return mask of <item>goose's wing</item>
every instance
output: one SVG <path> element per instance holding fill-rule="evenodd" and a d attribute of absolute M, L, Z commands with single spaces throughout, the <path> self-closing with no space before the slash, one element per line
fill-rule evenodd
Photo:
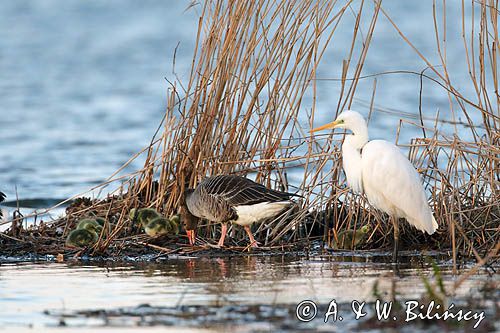
<path fill-rule="evenodd" d="M 285 192 L 276 191 L 268 188 L 261 184 L 252 181 L 244 177 L 229 175 L 218 175 L 220 176 L 211 177 L 202 182 L 200 185 L 206 193 L 226 202 L 231 206 L 247 205 L 251 205 L 264 202 L 275 202 L 289 200 L 293 194 Z"/>
<path fill-rule="evenodd" d="M 217 195 L 210 194 L 206 194 L 203 198 L 203 216 L 209 220 L 214 221 L 223 222 L 237 219 L 238 217 L 235 209 L 225 200 L 221 197 Z"/>

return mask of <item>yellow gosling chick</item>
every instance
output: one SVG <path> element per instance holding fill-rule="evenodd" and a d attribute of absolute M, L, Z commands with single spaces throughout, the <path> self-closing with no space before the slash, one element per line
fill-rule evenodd
<path fill-rule="evenodd" d="M 77 229 L 72 231 L 71 231 L 68 236 L 66 241 L 66 245 L 72 247 L 86 247 L 92 245 L 97 242 L 98 238 L 98 234 L 93 231 L 86 229 Z"/>
<path fill-rule="evenodd" d="M 180 215 L 174 215 L 169 218 L 170 226 L 171 224 L 172 234 L 178 235 L 176 234 L 178 234 L 180 230 L 180 226 L 181 220 Z"/>
<path fill-rule="evenodd" d="M 169 220 L 165 218 L 160 216 L 155 218 L 143 225 L 145 231 L 149 236 L 154 237 L 167 234 L 171 232 L 172 231 L 172 227 Z"/>
<path fill-rule="evenodd" d="M 100 234 L 102 230 L 102 226 L 95 220 L 93 219 L 88 218 L 80 220 L 77 226 L 77 229 L 83 229 L 91 231 L 97 233 L 95 234 Z"/>
<path fill-rule="evenodd" d="M 129 212 L 129 217 L 131 221 L 132 219 L 132 221 L 136 219 L 137 219 L 138 211 L 138 209 L 134 208 L 132 208 Z"/>
<path fill-rule="evenodd" d="M 161 216 L 155 209 L 151 208 L 144 208 L 138 209 L 134 208 L 129 212 L 129 216 L 131 220 L 135 220 L 139 222 L 139 223 L 143 225 L 154 219 L 154 218 L 161 217 Z"/>
<path fill-rule="evenodd" d="M 338 234 L 338 243 L 334 238 L 333 245 L 334 249 L 338 250 L 339 249 L 346 249 L 351 250 L 365 241 L 369 235 L 370 227 L 369 225 L 365 225 L 359 229 L 355 231 L 351 229 L 343 231 Z M 354 242 L 352 241 L 354 237 Z"/>
<path fill-rule="evenodd" d="M 104 226 L 106 222 L 106 220 L 104 218 L 100 217 L 96 217 L 95 220 L 101 227 L 105 227 Z"/>

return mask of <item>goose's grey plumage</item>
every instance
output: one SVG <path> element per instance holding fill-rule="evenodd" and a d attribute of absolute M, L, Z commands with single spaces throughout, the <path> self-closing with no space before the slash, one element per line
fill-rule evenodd
<path fill-rule="evenodd" d="M 255 246 L 255 242 L 248 226 L 256 221 L 274 216 L 286 207 L 293 203 L 290 199 L 294 194 L 269 189 L 263 185 L 243 177 L 231 175 L 218 175 L 204 180 L 193 190 L 186 190 L 185 198 L 187 207 L 191 214 L 199 218 L 203 218 L 213 222 L 217 222 L 222 223 L 222 228 L 221 239 L 218 244 L 222 246 L 227 228 L 225 222 L 231 222 L 244 226 L 249 236 L 253 246 Z"/>
<path fill-rule="evenodd" d="M 0 203 L 3 202 L 6 196 L 5 195 L 3 192 L 0 192 Z M 0 211 L 0 219 L 3 218 L 3 214 L 1 208 Z"/>

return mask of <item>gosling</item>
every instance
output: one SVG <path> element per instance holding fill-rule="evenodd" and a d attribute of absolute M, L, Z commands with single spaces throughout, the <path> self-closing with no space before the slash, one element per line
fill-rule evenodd
<path fill-rule="evenodd" d="M 95 219 L 86 218 L 81 220 L 80 220 L 78 224 L 76 229 L 83 229 L 94 232 L 94 233 L 99 234 L 100 234 L 103 228 Z"/>
<path fill-rule="evenodd" d="M 152 237 L 156 237 L 158 236 L 171 234 L 176 236 L 179 232 L 179 228 L 178 221 L 176 224 L 175 219 L 168 219 L 160 216 L 155 218 L 151 220 L 147 223 L 142 225 L 146 234 Z"/>
<path fill-rule="evenodd" d="M 152 208 L 144 208 L 138 209 L 134 208 L 130 210 L 129 215 L 130 219 L 134 221 L 137 221 L 142 225 L 149 222 L 155 218 L 160 217 L 162 216 L 154 209 Z"/>
<path fill-rule="evenodd" d="M 339 233 L 337 238 L 338 242 L 335 239 L 333 242 L 333 247 L 335 250 L 342 249 L 353 250 L 356 246 L 365 242 L 369 234 L 370 229 L 369 225 L 365 225 L 359 229 L 355 231 L 351 229 L 346 230 Z"/>
<path fill-rule="evenodd" d="M 78 247 L 78 248 L 91 246 L 97 242 L 98 238 L 98 234 L 92 230 L 84 229 L 76 229 L 71 231 L 68 236 L 66 241 L 66 245 L 72 247 Z"/>

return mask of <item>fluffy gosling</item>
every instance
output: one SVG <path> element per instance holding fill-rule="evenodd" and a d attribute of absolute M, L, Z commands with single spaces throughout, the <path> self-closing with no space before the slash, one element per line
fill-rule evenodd
<path fill-rule="evenodd" d="M 94 219 L 86 218 L 81 220 L 80 220 L 78 224 L 76 229 L 83 229 L 94 232 L 94 233 L 99 234 L 101 233 L 103 227 Z"/>
<path fill-rule="evenodd" d="M 179 226 L 176 222 L 171 219 L 159 216 L 142 225 L 146 234 L 152 237 L 156 237 L 162 235 L 177 235 L 179 232 Z"/>
<path fill-rule="evenodd" d="M 334 239 L 333 244 L 333 248 L 336 250 L 341 249 L 345 249 L 352 250 L 358 245 L 362 244 L 367 238 L 369 234 L 370 229 L 369 225 L 365 225 L 359 229 L 355 231 L 351 229 L 343 231 L 339 233 L 337 238 L 338 242 Z M 352 241 L 354 237 L 354 242 Z"/>
<path fill-rule="evenodd" d="M 139 222 L 139 223 L 143 225 L 148 222 L 154 219 L 154 218 L 161 217 L 161 216 L 155 209 L 151 208 L 142 208 L 138 209 L 134 208 L 130 210 L 129 215 L 130 219 L 134 221 L 134 220 Z"/>
<path fill-rule="evenodd" d="M 86 247 L 92 245 L 96 243 L 98 239 L 98 235 L 96 232 L 86 229 L 76 229 L 71 231 L 68 236 L 66 241 L 66 245 L 72 247 Z"/>

